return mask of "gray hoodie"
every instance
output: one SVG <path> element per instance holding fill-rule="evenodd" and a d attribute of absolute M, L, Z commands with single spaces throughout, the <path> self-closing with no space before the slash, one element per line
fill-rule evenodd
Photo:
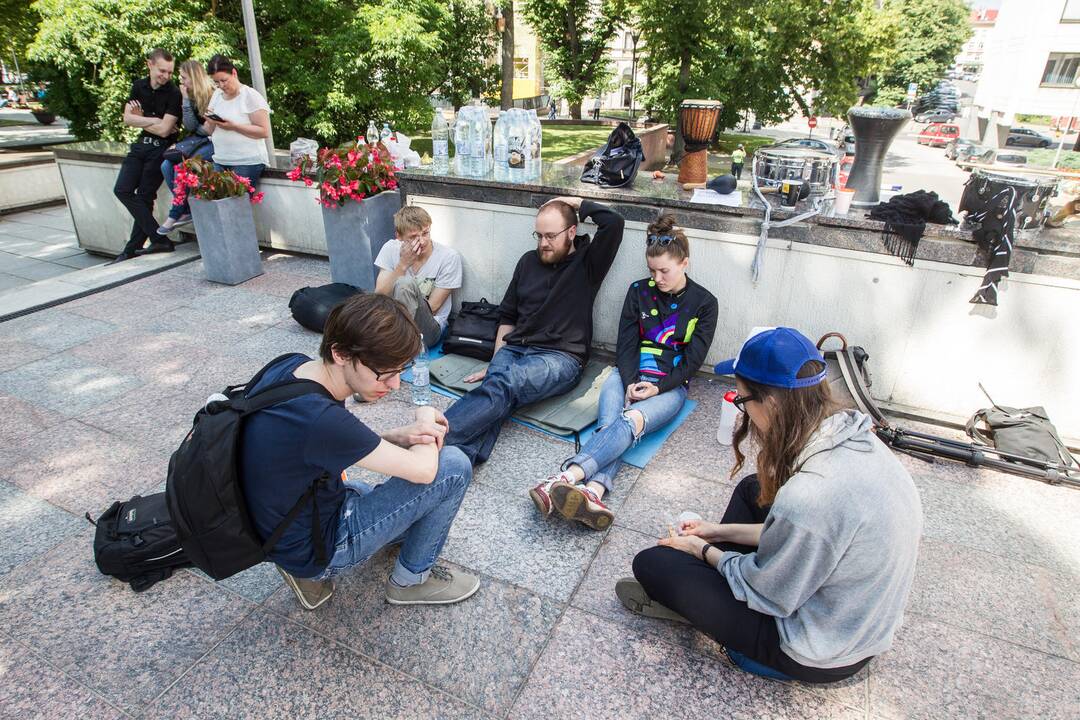
<path fill-rule="evenodd" d="M 904 607 L 912 584 L 922 523 L 921 503 L 911 477 L 887 447 L 873 434 L 871 418 L 850 409 L 827 418 L 799 456 L 796 473 L 781 487 L 765 521 L 756 553 L 725 552 L 717 565 L 737 598 L 748 603 L 749 608 L 775 617 L 783 651 L 801 665 L 823 668 L 844 667 L 887 650 L 902 620 Z"/>

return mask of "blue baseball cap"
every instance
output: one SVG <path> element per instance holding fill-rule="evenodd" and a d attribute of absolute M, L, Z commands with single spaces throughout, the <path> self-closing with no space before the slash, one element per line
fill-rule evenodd
<path fill-rule="evenodd" d="M 715 374 L 728 375 L 734 374 L 763 385 L 785 388 L 797 388 L 818 385 L 826 376 L 825 370 L 813 376 L 798 379 L 797 374 L 806 362 L 814 360 L 824 363 L 824 359 L 819 351 L 807 337 L 792 328 L 779 327 L 765 330 L 753 335 L 744 342 L 737 358 L 718 363 L 714 368 Z"/>

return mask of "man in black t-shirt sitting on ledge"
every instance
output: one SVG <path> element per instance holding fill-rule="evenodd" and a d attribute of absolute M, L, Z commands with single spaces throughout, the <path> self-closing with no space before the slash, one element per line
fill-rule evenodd
<path fill-rule="evenodd" d="M 182 114 L 182 97 L 179 89 L 172 81 L 175 58 L 165 50 L 158 48 L 152 51 L 146 61 L 149 75 L 134 82 L 123 112 L 124 124 L 142 129 L 122 163 L 113 192 L 135 220 L 128 242 L 113 262 L 127 260 L 139 254 L 146 240 L 150 239 L 150 245 L 145 252 L 171 252 L 174 246 L 169 239 L 156 231 L 159 225 L 153 214 L 154 199 L 163 180 L 161 168 L 164 151 L 175 143 L 178 133 L 177 123 Z"/>
<path fill-rule="evenodd" d="M 483 382 L 456 402 L 445 412 L 450 428 L 445 444 L 458 446 L 474 464 L 488 460 L 503 424 L 519 407 L 570 391 L 579 381 L 591 345 L 593 305 L 601 285 L 616 256 L 622 240 L 624 220 L 617 212 L 596 202 L 573 197 L 559 197 L 544 204 L 536 215 L 534 236 L 538 247 L 521 256 L 500 306 L 500 320 L 493 358 L 487 370 L 465 378 L 466 382 Z M 578 219 L 591 218 L 598 227 L 595 238 L 576 235 Z"/>

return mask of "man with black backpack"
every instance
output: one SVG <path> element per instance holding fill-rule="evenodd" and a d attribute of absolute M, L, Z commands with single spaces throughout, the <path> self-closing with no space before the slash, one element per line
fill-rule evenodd
<path fill-rule="evenodd" d="M 277 537 L 268 554 L 305 609 L 313 610 L 330 598 L 334 591 L 333 576 L 363 562 L 383 546 L 400 540 L 402 544 L 395 566 L 386 584 L 386 601 L 395 604 L 449 604 L 469 598 L 480 587 L 477 576 L 435 565 L 472 475 L 468 460 L 458 449 L 442 446 L 449 423 L 434 407 L 418 407 L 413 424 L 376 434 L 347 410 L 343 401 L 354 394 L 372 403 L 399 387 L 401 370 L 418 352 L 420 336 L 417 326 L 399 303 L 383 295 L 363 294 L 350 298 L 330 312 L 317 360 L 298 354 L 283 356 L 267 367 L 245 391 L 247 398 L 257 398 L 263 390 L 299 380 L 312 381 L 312 391 L 257 411 L 244 419 L 239 452 L 239 475 L 252 525 L 261 538 Z M 353 465 L 393 477 L 374 487 L 345 479 L 344 470 Z M 313 502 L 297 502 L 314 486 Z"/>
<path fill-rule="evenodd" d="M 519 407 L 570 391 L 578 383 L 591 347 L 593 306 L 598 291 L 615 258 L 622 241 L 624 220 L 618 213 L 605 205 L 575 197 L 558 197 L 544 204 L 537 213 L 533 235 L 538 247 L 522 255 L 499 307 L 499 323 L 494 355 L 487 370 L 465 378 L 465 382 L 483 382 L 452 405 L 445 413 L 451 427 L 446 439 L 447 445 L 457 445 L 475 464 L 488 460 L 503 423 Z M 591 218 L 599 227 L 594 238 L 576 235 L 579 219 Z"/>

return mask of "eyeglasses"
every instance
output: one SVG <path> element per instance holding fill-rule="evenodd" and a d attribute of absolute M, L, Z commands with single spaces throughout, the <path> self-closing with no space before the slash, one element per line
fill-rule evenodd
<path fill-rule="evenodd" d="M 548 242 L 552 242 L 561 234 L 574 227 L 576 225 L 571 225 L 555 233 L 548 233 L 542 234 L 536 231 L 532 232 L 532 237 L 538 242 L 545 239 Z"/>
<path fill-rule="evenodd" d="M 745 403 L 759 400 L 758 396 L 752 393 L 745 395 L 738 395 L 732 399 L 732 403 L 740 412 L 745 412 Z"/>
<path fill-rule="evenodd" d="M 397 375 L 400 375 L 407 368 L 403 367 L 394 370 L 382 371 L 371 370 L 375 373 L 375 377 L 377 381 L 382 382 L 388 380 Z"/>
<path fill-rule="evenodd" d="M 651 246 L 655 244 L 664 247 L 670 244 L 675 238 L 674 236 L 664 235 L 659 236 L 654 234 L 649 234 L 646 239 L 647 246 Z"/>

